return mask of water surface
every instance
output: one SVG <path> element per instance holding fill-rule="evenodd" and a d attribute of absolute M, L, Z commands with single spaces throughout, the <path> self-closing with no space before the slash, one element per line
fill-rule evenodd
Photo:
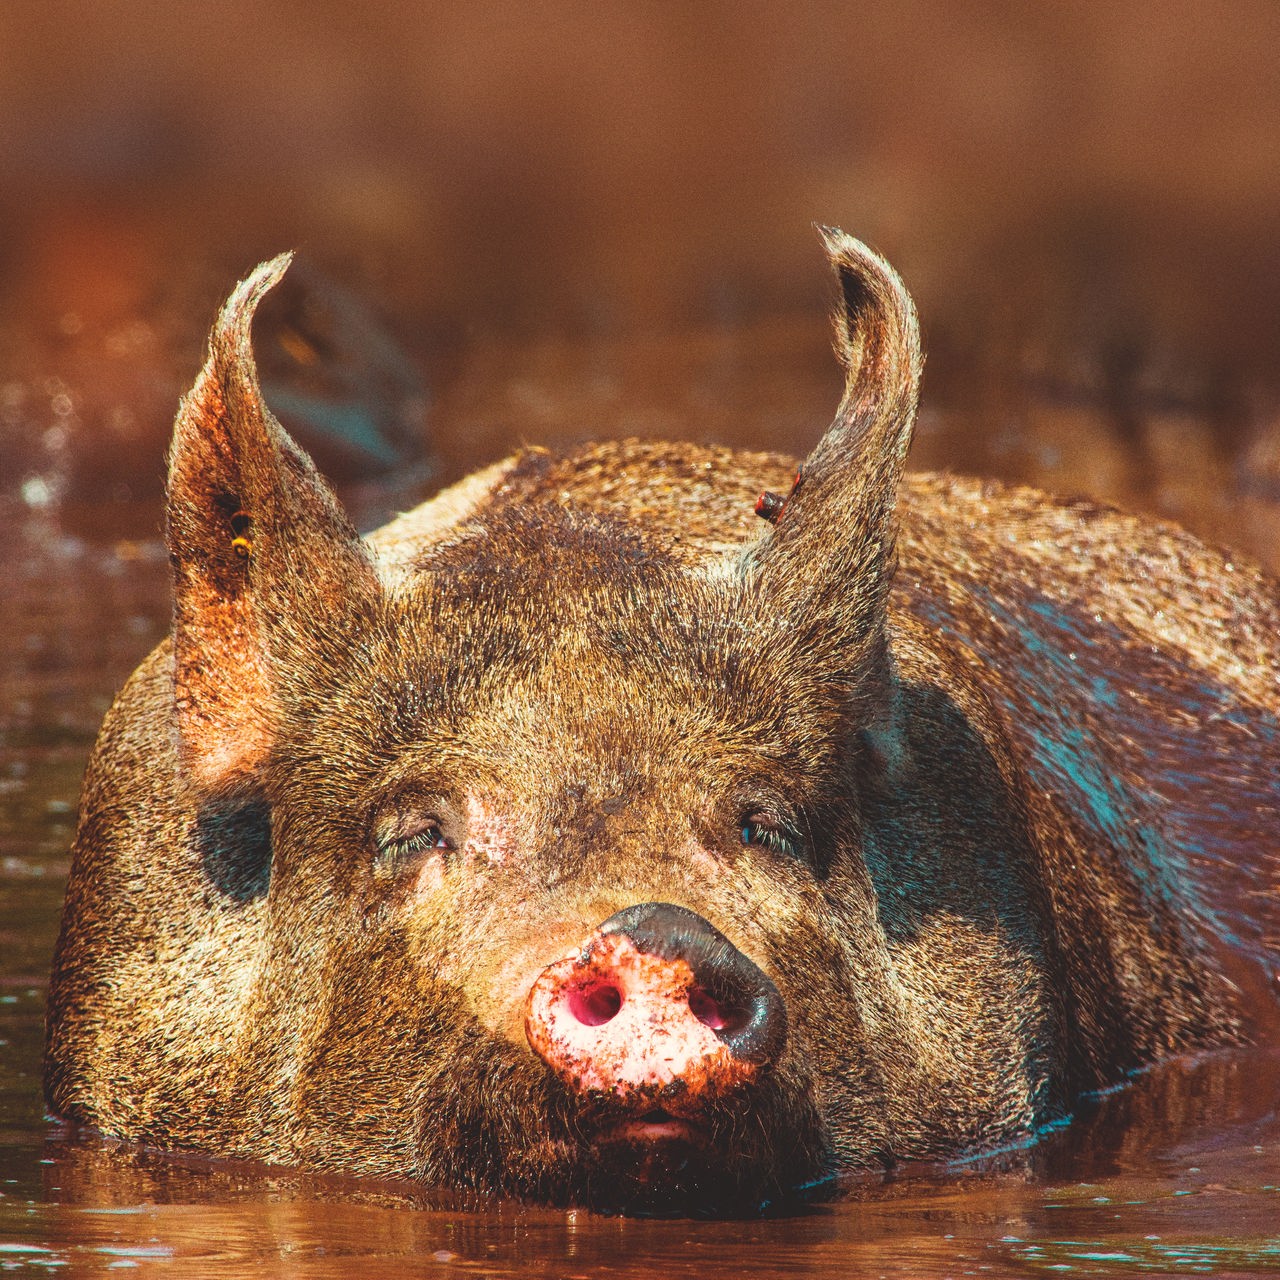
<path fill-rule="evenodd" d="M 1280 1058 L 1255 1050 L 1171 1063 L 1102 1098 L 1087 1100 L 1076 1123 L 1037 1147 L 948 1169 L 905 1170 L 892 1181 L 850 1184 L 832 1201 L 753 1222 L 624 1220 L 502 1203 L 468 1203 L 406 1185 L 306 1176 L 291 1170 L 178 1157 L 70 1132 L 44 1117 L 38 1078 L 47 964 L 57 926 L 80 772 L 109 699 L 134 665 L 168 628 L 166 558 L 154 538 L 115 538 L 86 514 L 39 512 L 13 522 L 0 577 L 0 1176 L 0 1271 L 72 1270 L 85 1274 L 154 1269 L 191 1276 L 542 1276 L 546 1277 L 1188 1275 L 1280 1275 Z"/>

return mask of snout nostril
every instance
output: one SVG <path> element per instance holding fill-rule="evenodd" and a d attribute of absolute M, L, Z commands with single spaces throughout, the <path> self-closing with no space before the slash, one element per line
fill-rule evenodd
<path fill-rule="evenodd" d="M 700 1022 L 715 1031 L 736 1031 L 746 1024 L 748 1017 L 744 1011 L 732 1004 L 719 1001 L 702 987 L 695 987 L 689 992 L 688 1001 L 690 1010 Z"/>
<path fill-rule="evenodd" d="M 595 1027 L 606 1024 L 616 1016 L 623 1003 L 621 990 L 609 984 L 595 984 L 570 991 L 567 1002 L 570 1013 L 582 1025 Z"/>

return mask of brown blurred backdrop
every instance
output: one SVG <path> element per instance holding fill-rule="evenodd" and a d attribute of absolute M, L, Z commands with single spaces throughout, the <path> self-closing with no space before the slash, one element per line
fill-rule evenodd
<path fill-rule="evenodd" d="M 8 0 L 0 23 L 0 503 L 92 536 L 154 533 L 165 435 L 219 297 L 257 259 L 294 246 L 300 265 L 263 319 L 259 346 L 270 399 L 337 480 L 422 493 L 524 439 L 551 444 L 605 434 L 677 435 L 804 451 L 830 414 L 839 388 L 822 318 L 829 291 L 811 222 L 837 223 L 890 254 L 919 300 L 930 356 L 916 466 L 948 465 L 1163 511 L 1280 566 L 1280 8 L 1272 0 L 1015 3 L 896 0 L 892 3 L 578 3 L 562 0 L 334 4 L 327 0 Z"/>

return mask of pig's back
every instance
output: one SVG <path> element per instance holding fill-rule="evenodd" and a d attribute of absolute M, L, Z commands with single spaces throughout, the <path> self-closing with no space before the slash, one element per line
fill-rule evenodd
<path fill-rule="evenodd" d="M 920 473 L 906 478 L 900 493 L 899 565 L 891 608 L 891 626 L 922 628 L 933 646 L 979 664 L 985 690 L 1034 788 L 1053 795 L 1103 861 L 1116 857 L 1151 868 L 1156 896 L 1186 903 L 1211 933 L 1241 941 L 1260 958 L 1280 926 L 1273 909 L 1280 877 L 1274 837 L 1280 813 L 1280 604 L 1275 583 L 1255 566 L 1207 546 L 1175 526 L 996 482 Z M 392 579 L 432 560 L 431 550 L 473 533 L 505 505 L 557 504 L 583 521 L 623 522 L 657 550 L 697 571 L 709 555 L 718 565 L 763 531 L 754 503 L 765 488 L 787 494 L 798 463 L 781 455 L 632 441 L 602 444 L 565 458 L 531 450 L 480 472 L 373 534 L 383 573 Z M 904 679 L 914 678 L 906 646 L 899 659 Z"/>
<path fill-rule="evenodd" d="M 1176 526 L 997 482 L 922 473 L 906 477 L 900 495 L 899 606 L 922 611 L 926 621 L 945 605 L 995 592 L 1033 629 L 1057 607 L 1078 612 L 1080 628 L 1135 646 L 1145 645 L 1216 674 L 1237 696 L 1274 710 L 1280 673 L 1280 596 L 1275 583 L 1254 565 L 1206 546 Z M 626 441 L 601 444 L 566 457 L 531 449 L 474 474 L 370 535 L 386 575 L 410 574 L 431 549 L 464 536 L 504 506 L 558 505 L 587 519 L 626 522 L 666 555 L 695 567 L 705 556 L 734 551 L 762 533 L 754 503 L 764 489 L 786 494 L 799 465 L 790 457 L 692 445 Z"/>
<path fill-rule="evenodd" d="M 1145 896 L 1195 924 L 1259 1022 L 1280 1025 L 1270 986 L 1280 928 L 1280 860 L 1276 837 L 1280 816 L 1280 613 L 1275 582 L 1255 566 L 1207 546 L 1177 527 L 1088 504 L 966 479 L 921 475 L 906 482 L 895 607 L 925 627 L 938 647 L 970 656 L 984 671 L 983 684 L 1030 783 L 1032 803 L 1051 803 L 1078 834 L 1069 866 L 1052 868 L 1048 880 L 1072 886 L 1091 862 L 1094 894 L 1115 891 L 1108 867 L 1123 865 Z"/>

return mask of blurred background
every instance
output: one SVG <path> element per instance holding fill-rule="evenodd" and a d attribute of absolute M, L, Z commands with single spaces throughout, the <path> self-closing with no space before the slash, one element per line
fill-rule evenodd
<path fill-rule="evenodd" d="M 110 699 L 141 656 L 169 632 L 168 564 L 160 539 L 165 448 L 178 399 L 195 377 L 218 302 L 258 260 L 296 248 L 296 265 L 261 310 L 254 337 L 268 402 L 337 483 L 364 528 L 524 441 L 560 447 L 595 436 L 666 436 L 806 453 L 831 418 L 841 389 L 825 314 L 834 294 L 812 223 L 838 224 L 887 253 L 918 299 L 929 355 L 913 467 L 949 467 L 1159 512 L 1280 569 L 1280 5 L 1274 0 L 870 0 L 627 0 L 343 0 L 0 0 L 0 684 L 0 1241 L 9 1256 L 54 1266 L 99 1245 L 122 1255 L 132 1219 L 89 1216 L 56 1202 L 100 1195 L 75 1175 L 75 1148 L 50 1144 L 39 1084 L 45 975 L 58 921 L 81 770 Z M 1192 1111 L 1136 1089 L 1107 1100 L 1133 1116 L 1140 1185 L 1125 1173 L 1124 1249 L 1153 1229 L 1169 1240 L 1230 1238 L 1197 1255 L 1224 1266 L 1274 1227 L 1272 1141 L 1197 1077 Z M 260 1245 L 186 1203 L 224 1196 L 195 1186 L 173 1192 L 182 1224 L 200 1223 L 200 1274 Z M 1049 1227 L 1031 1183 L 1026 1206 L 954 1198 L 960 1218 L 1021 1234 L 1065 1231 L 1057 1190 Z M 1077 1240 L 1122 1230 L 1086 1160 Z M 120 1152 L 120 1205 L 156 1200 L 151 1163 Z M 277 1186 L 245 1192 L 267 1212 L 261 1256 L 280 1266 Z M 140 1258 L 190 1249 L 147 1210 Z M 1200 1104 L 1226 1134 L 1167 1150 Z M 289 1239 L 331 1239 L 329 1205 L 302 1213 Z M 381 1227 L 401 1257 L 422 1217 Z M 1139 1224 L 1143 1206 L 1183 1207 L 1176 1223 Z M 941 1228 L 932 1208 L 923 1215 L 931 1249 Z M 498 1239 L 531 1248 L 504 1218 Z"/>
<path fill-rule="evenodd" d="M 1274 0 L 870 0 L 627 0 L 343 0 L 0 0 L 0 692 L 0 1245 L 52 1266 L 96 1245 L 78 1208 L 74 1150 L 50 1141 L 39 1084 L 44 996 L 83 764 L 116 688 L 170 626 L 168 563 L 160 538 L 165 449 L 178 399 L 194 380 L 217 305 L 258 260 L 296 248 L 296 264 L 262 308 L 254 339 L 268 402 L 335 481 L 365 529 L 523 441 L 560 447 L 597 436 L 669 436 L 805 454 L 830 420 L 841 390 L 826 313 L 834 292 L 812 223 L 838 224 L 888 254 L 918 299 L 929 355 L 913 467 L 948 467 L 1159 512 L 1280 569 L 1280 5 Z M 1135 1203 L 1184 1206 L 1175 1236 L 1261 1240 L 1274 1220 L 1273 1166 L 1251 1154 L 1276 1145 L 1198 1082 L 1193 1092 L 1232 1139 L 1179 1147 Z M 182 1205 L 182 1223 L 202 1222 L 200 1267 L 259 1246 Z M 1084 1234 L 1121 1231 L 1086 1165 Z M 123 1153 L 118 1204 L 150 1202 L 156 1190 Z M 1178 1103 L 1172 1130 L 1138 1119 L 1136 1149 L 1165 1152 L 1187 1109 Z M 303 1211 L 294 1239 L 328 1239 L 329 1207 Z M 140 1258 L 178 1247 L 147 1211 Z M 273 1181 L 263 1255 L 279 1266 Z M 1026 1225 L 965 1198 L 960 1217 Z M 1217 1188 L 1224 1150 L 1233 1161 L 1226 1198 L 1176 1194 Z M 1126 1210 L 1124 1248 L 1148 1231 Z M 405 1223 L 384 1228 L 402 1256 Z M 1128 1091 L 1116 1106 L 1155 1105 Z"/>
<path fill-rule="evenodd" d="M 412 0 L 200 0 L 7 0 L 0 20 L 0 514 L 70 537 L 110 543 L 156 537 L 165 442 L 178 397 L 194 377 L 216 303 L 258 259 L 295 247 L 299 262 L 263 314 L 257 341 L 268 399 L 370 522 L 524 441 L 557 445 L 606 434 L 675 436 L 805 452 L 829 418 L 840 389 L 824 316 L 831 292 L 812 222 L 838 223 L 888 254 L 918 298 L 930 354 L 915 466 L 947 466 L 1156 510 L 1280 568 L 1280 8 L 1272 1 L 1112 0 L 837 3 L 486 0 L 450 5 Z"/>

